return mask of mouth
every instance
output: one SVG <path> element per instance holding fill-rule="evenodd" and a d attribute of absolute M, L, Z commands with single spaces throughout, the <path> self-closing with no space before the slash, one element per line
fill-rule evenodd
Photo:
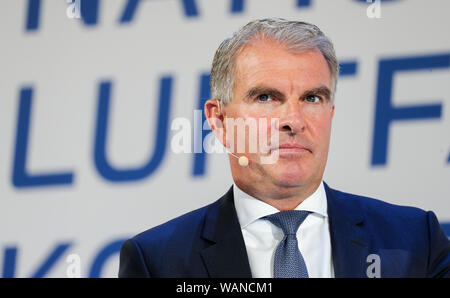
<path fill-rule="evenodd" d="M 284 143 L 286 144 L 282 144 L 277 147 L 273 148 L 272 151 L 279 151 L 277 152 L 281 155 L 289 154 L 293 154 L 312 153 L 310 149 L 304 146 L 298 144 L 292 143 Z"/>

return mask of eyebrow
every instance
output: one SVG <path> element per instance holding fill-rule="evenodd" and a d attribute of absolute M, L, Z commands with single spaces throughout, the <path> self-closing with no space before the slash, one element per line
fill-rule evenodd
<path fill-rule="evenodd" d="M 308 90 L 307 90 L 302 94 L 301 98 L 303 98 L 309 95 L 318 94 L 322 95 L 328 101 L 330 101 L 331 97 L 331 90 L 327 87 L 325 85 L 321 85 L 321 86 Z"/>
<path fill-rule="evenodd" d="M 262 94 L 267 94 L 275 96 L 276 98 L 280 100 L 284 100 L 286 97 L 284 93 L 275 88 L 263 86 L 257 86 L 248 90 L 246 94 L 246 98 L 249 99 L 253 98 L 255 96 Z M 318 94 L 324 96 L 327 101 L 329 101 L 331 97 L 331 90 L 327 87 L 325 85 L 321 85 L 318 87 L 314 88 L 304 91 L 300 98 L 303 98 L 309 95 Z"/>
<path fill-rule="evenodd" d="M 248 90 L 246 96 L 247 99 L 250 99 L 258 95 L 265 94 L 267 94 L 272 95 L 281 100 L 283 100 L 285 99 L 285 95 L 280 91 L 275 88 L 268 87 L 262 86 L 257 86 Z"/>

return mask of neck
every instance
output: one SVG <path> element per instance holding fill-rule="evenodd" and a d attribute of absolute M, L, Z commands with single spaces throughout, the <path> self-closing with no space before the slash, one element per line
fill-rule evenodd
<path fill-rule="evenodd" d="M 253 185 L 251 185 L 235 180 L 235 184 L 243 191 L 249 195 L 262 201 L 272 206 L 281 211 L 293 210 L 306 199 L 312 195 L 316 191 L 320 185 L 322 181 L 320 180 L 314 183 L 310 183 L 306 185 L 298 186 L 294 187 L 278 186 L 269 187 L 265 189 L 259 189 Z"/>

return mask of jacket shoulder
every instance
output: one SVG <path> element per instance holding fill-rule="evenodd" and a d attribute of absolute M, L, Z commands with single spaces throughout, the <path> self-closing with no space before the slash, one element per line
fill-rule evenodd
<path fill-rule="evenodd" d="M 426 211 L 416 207 L 396 205 L 376 199 L 343 192 L 335 190 L 331 190 L 332 194 L 339 205 L 344 206 L 345 210 L 355 211 L 357 210 L 361 213 L 359 217 L 364 223 L 364 228 L 369 236 L 369 243 L 375 251 L 384 252 L 384 257 L 391 255 L 392 264 L 396 265 L 400 264 L 401 259 L 408 260 L 408 264 L 415 264 L 416 269 L 409 268 L 411 275 L 434 277 L 446 277 L 450 276 L 450 242 L 445 234 L 442 230 L 435 214 L 431 211 Z M 358 206 L 357 208 L 350 206 Z"/>
<path fill-rule="evenodd" d="M 429 238 L 430 221 L 436 221 L 435 216 L 433 212 L 428 212 L 416 207 L 398 205 L 390 203 L 374 198 L 333 190 L 335 200 L 341 209 L 340 215 L 346 212 L 353 214 L 346 215 L 357 223 L 362 223 L 366 232 L 371 235 L 371 239 L 381 247 L 396 247 L 400 249 L 408 249 L 414 247 L 418 250 L 427 251 L 427 241 L 423 241 Z"/>
<path fill-rule="evenodd" d="M 189 212 L 168 221 L 157 226 L 153 227 L 138 234 L 131 238 L 139 245 L 144 248 L 151 247 L 154 245 L 159 246 L 170 241 L 182 241 L 190 235 L 199 235 L 207 212 L 216 203 L 213 203 Z"/>
<path fill-rule="evenodd" d="M 177 217 L 169 221 L 140 233 L 125 241 L 122 245 L 120 253 L 120 260 L 119 277 L 164 277 L 175 276 L 183 268 L 182 263 L 189 258 L 193 251 L 197 250 L 202 245 L 202 241 L 197 241 L 201 234 L 202 224 L 209 208 L 215 204 L 211 204 Z"/>
<path fill-rule="evenodd" d="M 374 198 L 345 192 L 333 189 L 339 202 L 343 204 L 357 206 L 370 218 L 382 218 L 394 220 L 422 220 L 426 219 L 427 213 L 425 210 L 416 207 L 396 204 L 391 203 Z"/>

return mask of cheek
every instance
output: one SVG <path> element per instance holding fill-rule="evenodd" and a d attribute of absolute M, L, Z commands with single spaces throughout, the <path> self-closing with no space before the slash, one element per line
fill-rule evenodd
<path fill-rule="evenodd" d="M 311 117 L 308 122 L 308 127 L 312 138 L 311 140 L 317 145 L 325 147 L 328 147 L 328 145 L 331 133 L 331 114 L 327 114 L 318 116 L 314 117 Z"/>
<path fill-rule="evenodd" d="M 267 144 L 270 142 L 266 140 L 270 137 L 270 118 L 262 117 L 261 112 L 246 108 L 234 109 L 227 114 L 227 117 L 225 122 L 226 142 L 230 149 L 232 149 L 239 153 L 258 153 L 267 149 Z M 265 145 L 261 145 L 262 142 Z"/>
<path fill-rule="evenodd" d="M 318 134 L 316 146 L 317 152 L 317 156 L 322 162 L 325 158 L 326 161 L 328 155 L 330 140 L 330 131 L 327 126 L 322 128 L 322 129 Z"/>
<path fill-rule="evenodd" d="M 316 130 L 317 134 L 320 136 L 326 137 L 330 135 L 331 126 L 331 122 L 329 118 L 325 118 L 321 117 L 323 118 L 314 119 L 313 123 L 314 125 L 313 126 Z"/>

